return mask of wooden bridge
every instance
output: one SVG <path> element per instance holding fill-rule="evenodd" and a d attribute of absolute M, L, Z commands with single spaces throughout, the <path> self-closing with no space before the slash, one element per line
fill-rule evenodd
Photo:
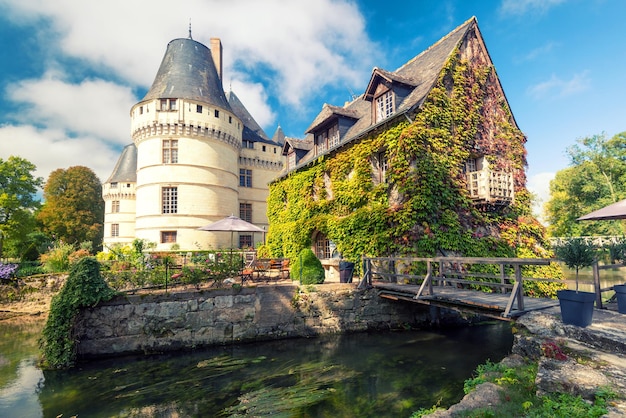
<path fill-rule="evenodd" d="M 359 286 L 371 286 L 379 290 L 379 295 L 384 298 L 440 307 L 471 313 L 508 321 L 530 311 L 552 308 L 559 305 L 558 299 L 527 297 L 524 291 L 524 284 L 533 281 L 562 282 L 564 281 L 545 278 L 530 278 L 522 276 L 522 267 L 547 265 L 556 260 L 544 259 L 510 258 L 479 258 L 457 257 L 411 258 L 380 257 L 363 259 L 364 274 Z M 481 272 L 498 270 L 499 274 Z M 489 268 L 471 266 L 493 266 Z M 426 274 L 419 274 L 415 271 L 422 271 Z"/>

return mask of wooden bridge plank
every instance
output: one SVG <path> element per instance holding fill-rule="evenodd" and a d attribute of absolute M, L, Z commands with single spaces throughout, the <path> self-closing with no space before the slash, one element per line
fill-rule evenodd
<path fill-rule="evenodd" d="M 462 289 L 451 286 L 433 286 L 433 295 L 424 295 L 417 298 L 420 286 L 414 285 L 404 285 L 392 283 L 374 282 L 373 286 L 381 291 L 380 296 L 394 300 L 402 300 L 425 304 L 435 304 L 454 309 L 455 307 L 500 319 L 507 320 L 511 319 L 502 317 L 507 308 L 511 293 L 488 293 L 475 290 Z M 510 315 L 514 317 L 530 311 L 543 309 L 558 306 L 558 301 L 554 299 L 524 297 L 525 305 L 522 311 L 511 308 Z"/>

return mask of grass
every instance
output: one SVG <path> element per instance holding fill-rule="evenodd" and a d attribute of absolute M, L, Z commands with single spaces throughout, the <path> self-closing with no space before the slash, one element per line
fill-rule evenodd
<path fill-rule="evenodd" d="M 536 396 L 535 380 L 537 369 L 537 363 L 529 363 L 514 367 L 510 367 L 488 361 L 476 369 L 475 376 L 465 381 L 464 390 L 466 394 L 470 392 L 482 383 L 487 382 L 493 383 L 504 388 L 502 403 L 488 407 L 466 411 L 457 416 L 470 418 L 521 417 L 533 418 L 538 417 L 591 418 L 604 416 L 608 411 L 607 407 L 611 399 L 617 396 L 611 388 L 600 388 L 596 394 L 592 404 L 579 397 L 568 394 L 552 394 L 544 396 Z M 436 405 L 428 409 L 422 409 L 414 413 L 411 418 L 422 417 L 442 408 Z"/>

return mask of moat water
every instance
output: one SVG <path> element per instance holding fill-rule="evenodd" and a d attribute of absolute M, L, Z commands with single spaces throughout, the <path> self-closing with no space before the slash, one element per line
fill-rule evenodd
<path fill-rule="evenodd" d="M 214 348 L 164 355 L 126 357 L 88 362 L 71 371 L 43 371 L 37 367 L 39 336 L 43 321 L 0 321 L 0 417 L 7 417 L 218 417 L 241 416 L 302 417 L 408 417 L 415 411 L 435 405 L 448 406 L 462 399 L 464 381 L 472 376 L 476 366 L 488 360 L 496 362 L 508 354 L 512 346 L 512 334 L 508 323 L 502 322 L 442 331 L 414 331 L 363 333 L 306 339 L 297 339 Z"/>

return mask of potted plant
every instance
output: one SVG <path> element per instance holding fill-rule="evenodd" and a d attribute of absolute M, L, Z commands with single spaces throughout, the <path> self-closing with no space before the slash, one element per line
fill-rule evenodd
<path fill-rule="evenodd" d="M 591 324 L 592 320 L 595 297 L 595 292 L 579 292 L 579 269 L 585 267 L 591 266 L 596 260 L 596 248 L 581 238 L 573 238 L 566 243 L 555 248 L 555 252 L 558 259 L 562 261 L 570 268 L 575 269 L 575 280 L 576 286 L 575 290 L 558 290 L 557 295 L 560 305 L 563 323 L 585 327 Z"/>

